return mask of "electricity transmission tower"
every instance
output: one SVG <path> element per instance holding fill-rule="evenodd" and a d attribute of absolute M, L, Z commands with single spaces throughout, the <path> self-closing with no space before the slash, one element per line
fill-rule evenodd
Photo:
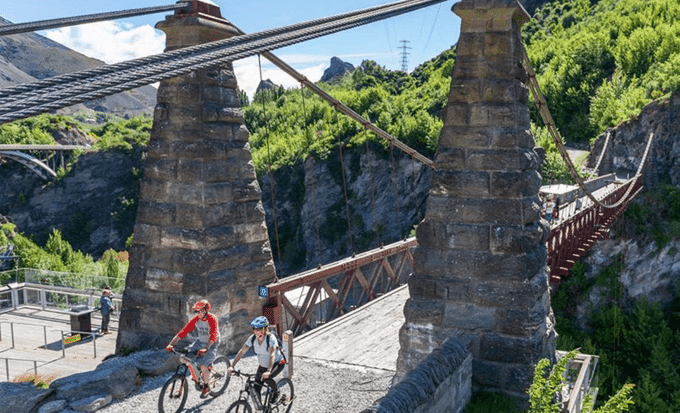
<path fill-rule="evenodd" d="M 406 50 L 410 49 L 412 48 L 407 45 L 411 42 L 407 40 L 401 40 L 400 42 L 401 44 L 400 49 L 402 50 L 401 55 L 401 61 L 402 65 L 401 69 L 402 71 L 407 73 L 408 71 L 408 55 L 411 53 Z"/>

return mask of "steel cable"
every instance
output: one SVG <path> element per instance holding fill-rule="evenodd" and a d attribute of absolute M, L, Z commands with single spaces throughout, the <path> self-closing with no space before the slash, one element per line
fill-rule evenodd
<path fill-rule="evenodd" d="M 163 12 L 187 7 L 189 3 L 184 2 L 172 5 L 151 7 L 93 14 L 63 18 L 37 21 L 0 26 L 0 36 L 31 32 L 49 29 L 102 21 L 111 20 L 118 18 L 130 17 Z"/>
<path fill-rule="evenodd" d="M 224 61 L 230 61 L 249 56 L 265 51 L 329 34 L 414 10 L 444 0 L 410 0 L 391 5 L 378 11 L 359 14 L 355 17 L 317 26 L 312 26 L 289 33 L 253 41 L 243 41 L 236 37 L 237 45 L 198 55 L 188 59 L 175 58 L 171 64 L 165 63 L 140 68 L 136 67 L 120 74 L 87 84 L 32 97 L 25 96 L 21 102 L 4 103 L 0 110 L 0 123 L 63 107 L 108 95 L 132 88 L 188 73 L 194 70 L 217 66 Z M 16 106 L 24 107 L 24 110 L 16 110 Z M 263 36 L 259 33 L 252 36 L 256 38 Z"/>
<path fill-rule="evenodd" d="M 114 94 L 126 90 L 142 86 L 189 73 L 196 70 L 218 66 L 223 63 L 254 55 L 262 51 L 266 51 L 285 46 L 360 25 L 356 24 L 309 34 L 283 41 L 256 42 L 254 46 L 246 49 L 239 47 L 224 49 L 218 53 L 214 52 L 196 59 L 187 59 L 183 62 L 176 62 L 150 66 L 153 70 L 146 68 L 140 71 L 137 67 L 133 70 L 97 81 L 78 86 L 65 90 L 61 89 L 57 91 L 26 98 L 19 101 L 14 101 L 0 105 L 0 122 L 5 122 L 30 116 L 39 113 Z M 197 63 L 186 65 L 187 60 Z"/>
<path fill-rule="evenodd" d="M 322 27 L 326 24 L 330 24 L 337 21 L 347 21 L 344 19 L 358 18 L 364 15 L 370 16 L 375 12 L 379 12 L 414 3 L 414 0 L 407 0 L 396 3 L 379 6 L 318 19 L 242 36 L 171 51 L 162 54 L 140 58 L 120 63 L 69 74 L 62 75 L 40 81 L 0 90 L 0 96 L 6 99 L 0 99 L 0 104 L 4 105 L 11 102 L 33 97 L 29 92 L 51 87 L 47 92 L 73 88 L 72 83 L 79 83 L 84 79 L 95 78 L 111 74 L 115 76 L 123 71 L 132 70 L 156 63 L 186 60 L 192 56 L 201 56 L 205 53 L 240 44 L 245 44 L 252 41 L 283 33 L 288 33 L 312 27 Z M 381 18 L 390 17 L 389 15 Z"/>
<path fill-rule="evenodd" d="M 363 13 L 386 8 L 389 4 L 345 13 L 338 15 L 294 24 L 234 38 L 202 44 L 175 50 L 156 55 L 139 58 L 115 64 L 85 70 L 80 72 L 60 75 L 28 84 L 23 84 L 3 89 L 0 89 L 0 97 L 11 96 L 15 100 L 19 100 L 25 96 L 12 96 L 20 93 L 32 91 L 51 86 L 60 85 L 65 88 L 71 82 L 118 72 L 147 64 L 168 61 L 178 58 L 186 58 L 188 54 L 196 54 L 225 47 L 233 43 L 244 42 L 256 38 L 303 28 L 343 18 L 351 17 Z"/>

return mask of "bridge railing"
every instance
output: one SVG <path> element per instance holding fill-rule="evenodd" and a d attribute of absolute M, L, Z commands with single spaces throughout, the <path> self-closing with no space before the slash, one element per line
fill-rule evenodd
<path fill-rule="evenodd" d="M 276 325 L 280 334 L 286 330 L 292 330 L 295 336 L 348 312 L 385 293 L 405 283 L 413 268 L 413 257 L 412 252 L 417 244 L 416 238 L 411 238 L 379 248 L 324 266 L 295 275 L 261 287 L 261 294 L 269 299 L 263 310 L 264 314 Z"/>
<path fill-rule="evenodd" d="M 4 312 L 15 310 L 23 306 L 36 307 L 45 310 L 65 310 L 72 306 L 85 304 L 89 307 L 94 307 L 99 305 L 99 299 L 98 290 L 92 289 L 79 289 L 26 282 L 20 283 L 10 283 L 0 288 L 0 314 Z M 123 301 L 115 296 L 112 300 L 118 314 Z"/>
<path fill-rule="evenodd" d="M 548 265 L 550 272 L 550 282 L 554 284 L 560 283 L 561 277 L 568 275 L 571 268 L 578 259 L 599 239 L 609 239 L 609 229 L 614 219 L 623 214 L 629 204 L 642 187 L 642 181 L 638 178 L 633 178 L 620 185 L 616 185 L 615 189 L 603 189 L 604 193 L 598 194 L 598 198 L 602 204 L 613 205 L 623 200 L 616 208 L 606 208 L 592 203 L 586 200 L 581 208 L 552 228 L 547 241 L 548 253 Z"/>

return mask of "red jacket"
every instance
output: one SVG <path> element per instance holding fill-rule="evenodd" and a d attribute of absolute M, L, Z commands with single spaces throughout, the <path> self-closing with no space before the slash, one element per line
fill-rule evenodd
<path fill-rule="evenodd" d="M 208 313 L 206 321 L 200 320 L 198 315 L 196 315 L 191 319 L 187 323 L 177 334 L 180 339 L 184 338 L 197 327 L 198 329 L 198 338 L 201 342 L 206 343 L 209 341 L 214 343 L 218 342 L 220 337 L 218 325 L 218 320 L 215 315 Z"/>

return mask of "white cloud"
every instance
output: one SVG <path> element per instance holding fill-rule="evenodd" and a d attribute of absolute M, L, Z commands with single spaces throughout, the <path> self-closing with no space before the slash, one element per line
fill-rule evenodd
<path fill-rule="evenodd" d="M 109 64 L 160 53 L 165 49 L 165 34 L 148 25 L 134 27 L 130 24 L 125 24 L 107 21 L 57 29 L 47 31 L 45 36 L 53 40 L 90 57 L 102 60 Z"/>

